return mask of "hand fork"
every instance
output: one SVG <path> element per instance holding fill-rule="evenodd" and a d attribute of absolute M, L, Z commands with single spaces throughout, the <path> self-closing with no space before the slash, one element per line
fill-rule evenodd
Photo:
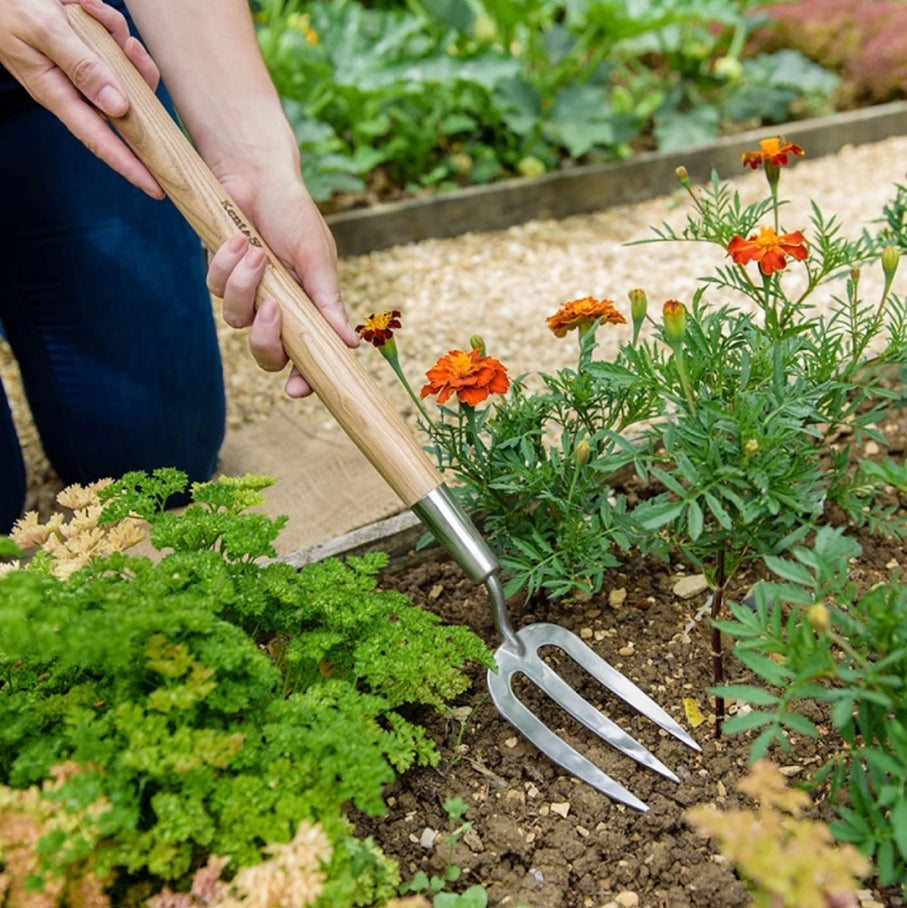
<path fill-rule="evenodd" d="M 559 646 L 603 685 L 687 745 L 700 749 L 684 730 L 628 679 L 617 672 L 572 633 L 557 625 L 538 623 L 514 632 L 506 613 L 497 560 L 407 427 L 291 275 L 259 237 L 104 27 L 74 3 L 64 7 L 74 31 L 118 74 L 131 103 L 126 115 L 111 122 L 156 179 L 208 249 L 216 249 L 239 230 L 265 251 L 269 261 L 258 291 L 258 300 L 274 299 L 281 308 L 282 338 L 286 352 L 338 423 L 408 507 L 417 515 L 474 583 L 484 583 L 491 599 L 495 623 L 503 641 L 495 655 L 499 672 L 489 672 L 488 683 L 492 698 L 500 713 L 551 759 L 612 798 L 643 811 L 644 804 L 562 740 L 513 695 L 511 680 L 521 672 L 579 721 L 617 749 L 674 781 L 680 781 L 669 769 L 567 685 L 537 654 L 541 645 Z"/>

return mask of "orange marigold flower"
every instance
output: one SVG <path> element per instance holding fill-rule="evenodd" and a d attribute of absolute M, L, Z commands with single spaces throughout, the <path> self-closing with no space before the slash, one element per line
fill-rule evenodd
<path fill-rule="evenodd" d="M 401 328 L 401 311 L 395 309 L 368 316 L 364 323 L 355 327 L 356 332 L 366 341 L 372 343 L 375 347 L 380 348 L 393 338 L 394 330 Z"/>
<path fill-rule="evenodd" d="M 455 393 L 460 403 L 474 407 L 495 393 L 502 394 L 509 389 L 509 380 L 505 367 L 495 357 L 483 356 L 481 350 L 473 348 L 469 351 L 453 350 L 443 357 L 426 373 L 429 383 L 422 388 L 421 398 L 431 394 L 437 395 L 438 404 L 443 404 Z"/>
<path fill-rule="evenodd" d="M 749 166 L 754 170 L 766 163 L 776 166 L 782 166 L 787 164 L 790 156 L 803 156 L 805 153 L 803 149 L 795 144 L 789 142 L 784 138 L 779 136 L 766 139 L 760 141 L 760 150 L 744 152 L 741 159 L 743 166 Z"/>
<path fill-rule="evenodd" d="M 585 297 L 563 304 L 556 313 L 547 319 L 547 324 L 550 330 L 558 337 L 564 337 L 568 331 L 577 328 L 582 332 L 586 330 L 596 321 L 600 319 L 605 322 L 616 324 L 622 324 L 626 322 L 625 318 L 614 306 L 613 302 L 609 300 L 598 300 L 592 297 Z"/>
<path fill-rule="evenodd" d="M 757 261 L 763 274 L 770 275 L 775 271 L 785 269 L 787 255 L 799 261 L 806 259 L 808 252 L 805 239 L 801 231 L 779 235 L 770 227 L 760 227 L 760 232 L 745 239 L 738 235 L 734 236 L 728 245 L 727 252 L 737 264 L 745 265 L 751 261 Z"/>

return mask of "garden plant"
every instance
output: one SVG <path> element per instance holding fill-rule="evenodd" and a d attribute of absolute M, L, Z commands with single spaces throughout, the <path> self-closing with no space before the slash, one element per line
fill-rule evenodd
<path fill-rule="evenodd" d="M 416 705 L 440 710 L 470 683 L 462 667 L 469 661 L 492 664 L 483 642 L 466 628 L 444 626 L 399 594 L 374 589 L 385 555 L 321 563 L 299 571 L 272 558 L 282 522 L 253 512 L 270 480 L 252 476 L 194 485 L 193 503 L 180 513 L 164 510 L 165 502 L 185 488 L 185 475 L 166 468 L 89 488 L 71 487 L 60 496 L 73 515 L 40 523 L 34 514 L 22 520 L 2 551 L 9 556 L 20 546 L 35 550 L 27 564 L 6 563 L 0 584 L 0 901 L 4 907 L 141 905 L 150 896 L 155 906 L 230 905 L 384 905 L 401 883 L 397 866 L 368 840 L 357 838 L 346 812 L 353 806 L 368 815 L 384 811 L 383 788 L 408 766 L 438 762 L 437 746 L 409 716 Z M 149 534 L 158 556 L 125 553 Z"/>
<path fill-rule="evenodd" d="M 554 0 L 386 0 L 382 2 L 279 0 L 256 0 L 260 47 L 297 135 L 306 182 L 317 201 L 328 202 L 337 194 L 369 191 L 380 198 L 487 183 L 510 176 L 536 176 L 573 164 L 625 158 L 641 148 L 674 149 L 712 140 L 731 129 L 779 122 L 830 111 L 828 98 L 838 78 L 793 49 L 785 48 L 747 55 L 747 37 L 765 21 L 765 0 L 713 0 L 692 4 L 684 0 L 588 0 L 567 3 Z"/>
<path fill-rule="evenodd" d="M 706 576 L 710 596 L 694 630 L 709 642 L 716 734 L 745 736 L 755 771 L 742 788 L 758 802 L 754 810 L 690 810 L 683 815 L 731 860 L 759 905 L 855 904 L 855 881 L 871 875 L 881 886 L 907 886 L 906 592 L 900 577 L 859 589 L 847 568 L 861 555 L 856 532 L 903 539 L 907 468 L 893 458 L 859 456 L 890 406 L 903 404 L 907 306 L 891 289 L 907 237 L 907 187 L 899 186 L 877 229 L 852 238 L 815 203 L 808 222 L 792 221 L 780 188 L 803 149 L 778 136 L 743 154 L 741 165 L 765 173 L 765 198 L 747 205 L 716 176 L 704 187 L 677 173 L 690 213 L 683 228 L 661 225 L 643 242 L 711 244 L 724 258 L 690 298 L 651 301 L 643 285 L 564 302 L 548 318 L 553 343 L 575 344 L 575 362 L 553 374 L 512 375 L 478 334 L 438 358 L 419 385 L 408 383 L 401 310 L 374 314 L 359 327 L 399 376 L 416 406 L 427 447 L 502 558 L 509 595 L 564 611 L 584 608 L 633 555 L 681 564 Z M 165 508 L 186 486 L 182 473 L 164 469 L 61 494 L 69 518 L 28 516 L 0 546 L 0 908 L 371 906 L 483 908 L 486 887 L 456 864 L 474 803 L 444 796 L 439 868 L 411 874 L 353 823 L 385 814 L 387 788 L 423 768 L 461 761 L 469 712 L 450 755 L 426 732 L 424 718 L 445 715 L 492 657 L 475 632 L 446 624 L 378 583 L 385 555 L 327 561 L 298 570 L 273 558 L 282 524 L 255 511 L 270 480 L 252 475 L 195 485 L 181 514 Z M 837 78 L 787 45 L 755 53 L 748 40 L 765 20 L 768 0 L 370 0 L 253 0 L 261 48 L 297 134 L 306 183 L 326 205 L 343 193 L 424 193 L 697 144 L 735 129 L 826 111 Z M 783 754 L 800 739 L 834 741 L 826 763 L 789 791 L 760 759 Z M 621 324 L 630 326 L 614 357 L 602 358 L 598 339 Z M 826 797 L 834 818 L 829 827 L 802 815 Z M 882 274 L 882 292 L 865 294 L 868 270 Z"/>
<path fill-rule="evenodd" d="M 820 732 L 799 706 L 816 701 L 830 704 L 830 722 L 845 746 L 813 779 L 841 797 L 834 833 L 874 859 L 883 884 L 907 881 L 907 827 L 904 722 L 900 700 L 907 678 L 903 632 L 903 588 L 897 579 L 859 596 L 847 579 L 846 565 L 860 553 L 854 530 L 902 540 L 906 528 L 894 490 L 907 490 L 905 465 L 891 458 L 869 460 L 856 454 L 867 440 L 884 441 L 876 428 L 888 409 L 902 400 L 901 378 L 907 359 L 907 308 L 891 290 L 903 243 L 903 189 L 885 209 L 884 227 L 849 239 L 814 201 L 809 225 L 788 225 L 780 188 L 782 171 L 805 152 L 779 136 L 742 155 L 742 165 L 765 172 L 766 198 L 747 205 L 718 178 L 694 188 L 682 167 L 677 176 L 693 207 L 682 229 L 658 226 L 650 242 L 709 243 L 723 250 L 726 262 L 705 276 L 690 302 L 667 300 L 653 319 L 644 289 L 629 289 L 626 317 L 612 300 L 588 297 L 563 304 L 547 321 L 554 335 L 578 339 L 577 365 L 557 373 L 512 378 L 476 335 L 466 349 L 450 351 L 428 370 L 419 394 L 408 383 L 393 334 L 405 323 L 400 310 L 374 315 L 359 330 L 389 361 L 418 405 L 428 447 L 500 552 L 511 593 L 581 604 L 599 591 L 606 576 L 633 553 L 680 561 L 703 573 L 711 590 L 709 620 L 699 629 L 710 637 L 718 733 L 762 731 L 752 744 L 753 760 L 794 734 L 816 737 Z M 596 359 L 596 333 L 629 321 L 633 333 L 609 360 Z M 738 660 L 755 681 L 725 684 L 723 634 L 735 639 Z M 746 601 L 726 602 L 733 581 L 746 570 L 767 577 Z M 867 268 L 878 269 L 882 289 L 866 300 L 860 283 Z M 724 721 L 724 698 L 754 706 Z M 802 271 L 798 289 L 788 290 L 793 269 Z M 836 277 L 843 281 L 842 293 L 827 286 Z M 424 399 L 435 396 L 438 405 L 429 413 Z"/>

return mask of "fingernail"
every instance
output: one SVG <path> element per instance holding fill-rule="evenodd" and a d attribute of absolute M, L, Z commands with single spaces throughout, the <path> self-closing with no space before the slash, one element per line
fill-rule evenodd
<path fill-rule="evenodd" d="M 230 251 L 238 253 L 244 249 L 247 243 L 247 238 L 242 234 L 236 234 L 227 241 L 227 246 Z"/>
<path fill-rule="evenodd" d="M 127 112 L 129 105 L 128 101 L 124 95 L 111 85 L 104 85 L 98 93 L 95 99 L 95 103 L 107 116 L 118 117 L 122 116 Z"/>
<path fill-rule="evenodd" d="M 265 253 L 260 247 L 251 246 L 246 255 L 246 264 L 256 269 L 263 265 L 265 261 Z"/>
<path fill-rule="evenodd" d="M 276 303 L 270 300 L 263 300 L 259 306 L 258 311 L 258 319 L 265 324 L 273 324 L 277 318 L 278 310 Z"/>

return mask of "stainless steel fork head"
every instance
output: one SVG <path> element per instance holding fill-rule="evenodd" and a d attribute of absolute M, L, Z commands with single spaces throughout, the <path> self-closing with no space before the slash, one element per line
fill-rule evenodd
<path fill-rule="evenodd" d="M 604 741 L 641 764 L 675 782 L 679 782 L 677 776 L 648 750 L 579 694 L 538 655 L 540 647 L 553 646 L 562 650 L 602 685 L 654 723 L 696 751 L 701 749 L 686 731 L 636 685 L 616 670 L 573 633 L 557 624 L 535 623 L 507 636 L 495 654 L 498 671 L 488 671 L 488 686 L 492 700 L 500 713 L 541 751 L 570 772 L 614 800 L 641 811 L 649 810 L 647 805 L 572 747 L 539 719 L 514 693 L 511 682 L 516 674 L 523 674 L 563 709 Z"/>
<path fill-rule="evenodd" d="M 488 685 L 492 700 L 500 713 L 539 749 L 567 770 L 613 799 L 641 811 L 648 809 L 644 803 L 559 737 L 515 696 L 511 685 L 514 675 L 523 674 L 560 706 L 605 741 L 643 765 L 676 782 L 678 777 L 643 746 L 586 700 L 540 658 L 539 647 L 552 646 L 560 648 L 604 686 L 642 714 L 695 750 L 701 749 L 681 726 L 627 678 L 614 669 L 572 632 L 555 624 L 535 623 L 515 632 L 507 614 L 497 559 L 446 485 L 442 484 L 411 507 L 413 511 L 474 583 L 484 583 L 491 603 L 494 623 L 503 642 L 495 654 L 498 671 L 488 673 Z"/>

